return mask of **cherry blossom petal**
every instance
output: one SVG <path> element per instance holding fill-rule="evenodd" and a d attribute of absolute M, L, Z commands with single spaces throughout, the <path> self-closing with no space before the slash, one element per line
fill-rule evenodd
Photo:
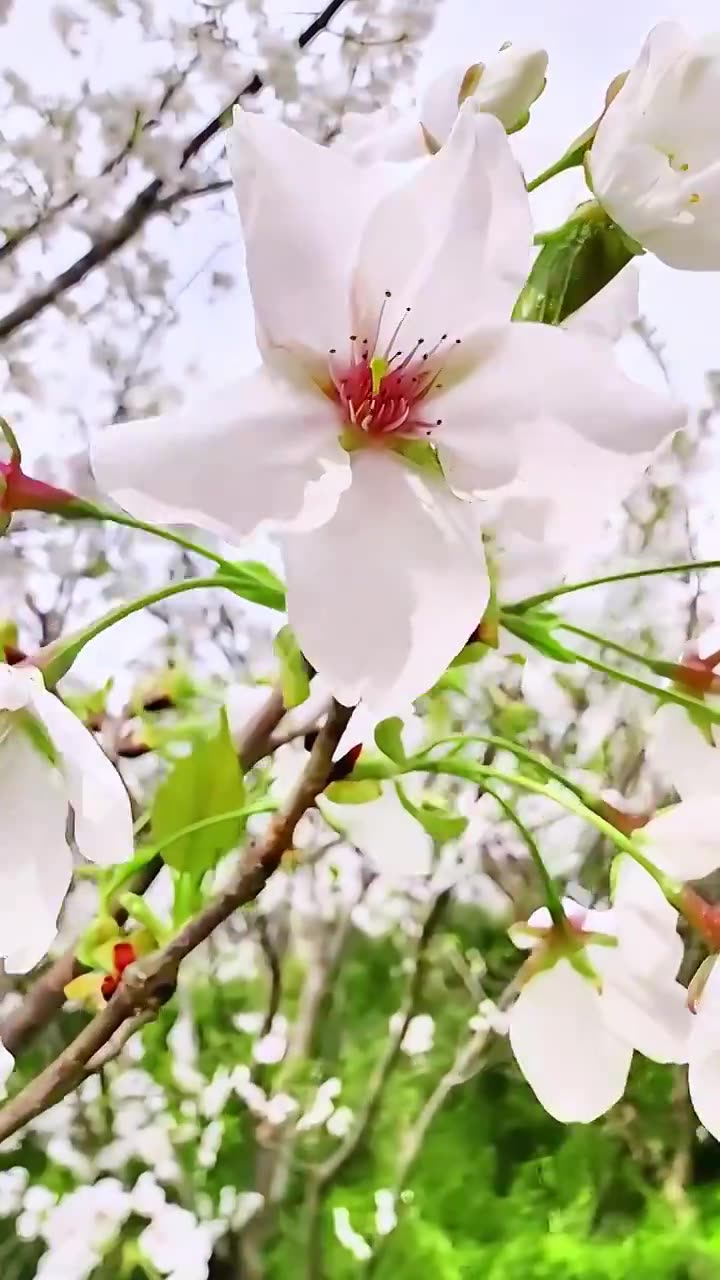
<path fill-rule="evenodd" d="M 720 1141 L 720 970 L 717 965 L 712 970 L 699 1001 L 690 1037 L 688 1082 L 691 1101 L 700 1121 L 715 1138 Z"/>
<path fill-rule="evenodd" d="M 565 319 L 562 327 L 575 333 L 598 338 L 612 344 L 620 340 L 632 323 L 639 318 L 639 271 L 632 261 L 585 304 Z"/>
<path fill-rule="evenodd" d="M 402 338 L 392 345 L 407 351 L 422 337 L 427 349 L 447 334 L 449 344 L 477 330 L 507 320 L 528 271 L 532 233 L 529 204 L 524 182 L 501 125 L 492 117 L 478 114 L 466 103 L 445 146 L 380 203 L 369 221 L 361 243 L 353 285 L 357 333 L 372 338 L 382 307 L 385 313 L 379 336 L 381 348 L 400 321 Z"/>
<path fill-rule="evenodd" d="M 556 420 L 597 446 L 635 455 L 654 448 L 685 421 L 685 411 L 668 399 L 633 382 L 622 373 L 606 344 L 544 324 L 525 322 L 507 325 L 501 341 L 490 346 L 484 358 L 479 358 L 463 380 L 453 381 L 432 396 L 433 416 L 443 420 L 435 439 L 448 480 L 459 492 L 473 492 L 488 486 L 484 470 L 487 434 L 501 441 L 503 431 L 508 438 L 507 456 L 518 460 L 527 443 L 540 468 L 546 422 Z M 552 432 L 548 430 L 543 466 L 547 473 L 548 458 L 560 457 Z M 556 487 L 565 490 L 564 477 Z M 528 466 L 528 483 L 533 478 Z"/>
<path fill-rule="evenodd" d="M 348 113 L 343 119 L 343 133 L 335 144 L 342 146 L 355 162 L 362 164 L 386 161 L 401 162 L 427 158 L 429 153 L 420 123 L 416 120 L 394 118 L 392 112 L 380 110 L 370 113 Z M 349 116 L 359 117 L 365 127 L 348 124 Z"/>
<path fill-rule="evenodd" d="M 394 787 L 385 786 L 380 797 L 365 804 L 337 804 L 324 797 L 319 798 L 318 806 L 331 825 L 343 833 L 348 841 L 368 857 L 386 882 L 404 882 L 410 877 L 427 876 L 432 869 L 433 845 L 431 838 L 401 804 Z"/>
<path fill-rule="evenodd" d="M 37 672 L 26 668 L 11 666 L 0 662 L 0 711 L 16 711 L 26 707 L 32 702 L 33 694 L 39 678 Z"/>
<path fill-rule="evenodd" d="M 0 954 L 6 957 L 7 972 L 26 972 L 44 957 L 56 936 L 58 915 L 72 876 L 72 855 L 66 840 L 67 796 L 61 775 L 22 730 L 12 730 L 0 743 L 0 809 L 2 813 L 3 837 L 0 846 L 3 891 L 0 895 Z"/>
<path fill-rule="evenodd" d="M 60 756 L 58 767 L 65 778 L 67 799 L 73 809 L 75 842 L 82 855 L 101 866 L 129 860 L 133 856 L 134 846 L 131 809 L 128 794 L 118 773 L 85 726 L 61 701 L 43 689 L 39 689 L 34 698 L 35 711 L 42 720 Z"/>
<path fill-rule="evenodd" d="M 552 968 L 543 970 L 529 980 L 509 1015 L 509 1041 L 520 1069 L 544 1108 L 559 1121 L 588 1123 L 605 1113 L 623 1094 L 632 1056 L 632 1047 L 615 1035 L 603 1017 L 601 996 L 591 982 L 580 974 L 565 960 L 560 960 Z"/>
<path fill-rule="evenodd" d="M 0 1096 L 5 1097 L 7 1092 L 5 1085 L 8 1078 L 14 1069 L 15 1062 L 14 1058 L 0 1041 Z"/>
<path fill-rule="evenodd" d="M 121 505 L 140 518 L 157 522 L 193 524 L 232 539 L 246 536 L 265 520 L 287 523 L 300 516 L 310 485 L 331 472 L 340 484 L 347 473 L 347 456 L 337 442 L 340 420 L 335 406 L 316 388 L 260 370 L 222 389 L 208 392 L 203 401 L 176 414 L 115 425 L 96 436 L 91 454 L 97 483 Z"/>
<path fill-rule="evenodd" d="M 660 976 L 669 980 L 677 974 L 683 955 L 683 942 L 677 930 L 678 913 L 667 900 L 653 877 L 628 855 L 621 855 L 614 864 L 613 873 L 614 886 L 612 915 L 618 942 L 618 955 L 623 966 L 640 977 Z"/>
<path fill-rule="evenodd" d="M 640 482 L 653 457 L 652 450 L 630 455 L 615 452 L 592 443 L 561 421 L 545 419 L 536 424 L 537 429 L 532 434 L 524 432 L 516 478 L 511 490 L 513 495 L 533 497 L 548 503 L 545 541 L 574 551 L 577 559 L 581 559 L 602 537 L 610 518 L 619 511 L 622 502 Z"/>
<path fill-rule="evenodd" d="M 648 761 L 666 783 L 670 783 L 683 799 L 720 794 L 720 750 L 705 738 L 700 728 L 692 723 L 687 713 L 682 707 L 668 703 L 660 707 L 652 719 L 647 746 Z"/>
<path fill-rule="evenodd" d="M 641 839 L 643 850 L 659 868 L 682 881 L 701 879 L 720 868 L 720 797 L 714 795 L 692 797 L 656 815 L 635 837 Z"/>
<path fill-rule="evenodd" d="M 352 331 L 350 308 L 350 278 L 360 242 L 370 211 L 386 191 L 392 167 L 358 165 L 342 148 L 323 147 L 276 120 L 237 108 L 226 144 L 245 241 L 247 267 L 258 326 L 270 347 L 294 351 L 304 348 L 325 360 L 330 347 L 341 347 Z"/>
<path fill-rule="evenodd" d="M 489 589 L 481 536 L 473 509 L 457 500 L 442 482 L 388 452 L 369 449 L 352 454 L 352 486 L 342 495 L 335 516 L 319 530 L 283 537 L 288 591 L 288 611 L 302 650 L 337 699 L 348 706 L 364 698 L 371 713 L 379 718 L 399 712 L 437 680 L 473 631 L 487 604 Z"/>
<path fill-rule="evenodd" d="M 617 1035 L 653 1061 L 665 1063 L 682 1063 L 688 1060 L 689 1040 L 693 1019 L 687 1005 L 687 989 L 677 982 L 657 983 L 645 982 L 635 977 L 625 969 L 619 956 L 613 979 L 605 984 L 602 995 L 603 1014 L 608 1025 Z"/>

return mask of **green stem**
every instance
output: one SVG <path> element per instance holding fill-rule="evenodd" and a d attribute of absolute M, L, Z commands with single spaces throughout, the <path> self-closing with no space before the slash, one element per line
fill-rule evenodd
<path fill-rule="evenodd" d="M 558 889 L 545 864 L 534 836 L 511 804 L 492 788 L 485 785 L 484 789 L 496 802 L 516 828 L 527 847 L 528 851 L 537 871 L 543 887 L 546 904 L 554 924 L 560 924 L 566 919 Z"/>
<path fill-rule="evenodd" d="M 541 755 L 509 739 L 496 735 L 467 735 L 459 733 L 436 740 L 428 750 L 433 750 L 437 747 L 455 743 L 462 745 L 467 742 L 476 742 L 495 746 L 509 751 L 519 758 L 540 768 L 550 777 L 574 793 L 582 803 L 587 803 L 588 793 L 581 787 L 568 778 Z"/>
<path fill-rule="evenodd" d="M 114 625 L 142 609 L 190 590 L 223 587 L 238 594 L 238 578 L 219 575 L 210 577 L 200 577 L 167 585 L 108 612 L 74 637 L 54 645 L 43 661 L 42 668 L 46 684 L 51 687 L 67 672 L 86 645 Z"/>
<path fill-rule="evenodd" d="M 720 559 L 690 562 L 647 569 L 631 570 L 615 574 L 592 578 L 569 584 L 563 584 L 554 588 L 503 606 L 503 610 L 509 612 L 522 612 L 553 600 L 561 596 L 592 587 L 668 574 L 694 572 L 720 567 Z"/>
<path fill-rule="evenodd" d="M 526 184 L 526 188 L 529 193 L 535 190 L 552 178 L 573 167 L 578 167 L 583 158 L 572 151 L 563 155 L 560 159 L 536 176 L 536 177 Z"/>
<path fill-rule="evenodd" d="M 676 704 L 687 710 L 699 712 L 707 722 L 720 723 L 720 711 L 696 698 L 669 687 L 661 689 L 651 683 L 602 662 L 578 651 L 570 651 L 575 659 L 590 668 L 651 695 L 659 700 Z"/>
<path fill-rule="evenodd" d="M 139 520 L 123 512 L 115 512 L 102 508 L 98 508 L 97 519 L 102 521 L 145 532 L 170 542 L 186 550 L 204 557 L 214 562 L 222 570 L 232 575 L 233 567 L 231 563 L 216 553 L 204 546 L 198 544 L 180 534 L 145 521 Z"/>
<path fill-rule="evenodd" d="M 676 670 L 675 665 L 661 660 L 654 659 L 647 655 L 629 648 L 616 641 L 573 624 L 562 621 L 557 623 L 557 629 L 571 633 L 598 645 L 603 648 L 609 649 L 639 664 L 647 667 L 655 674 L 665 678 L 672 678 Z"/>
<path fill-rule="evenodd" d="M 571 813 L 587 821 L 613 842 L 620 851 L 629 855 L 658 883 L 666 897 L 672 899 L 680 894 L 681 886 L 670 879 L 644 855 L 633 841 L 618 830 L 599 814 L 590 809 L 571 794 L 560 795 L 548 789 L 547 785 L 521 775 L 509 773 L 486 766 L 450 760 L 436 762 L 416 759 L 412 762 L 412 769 L 437 774 L 448 774 L 476 782 L 487 777 L 551 799 Z"/>

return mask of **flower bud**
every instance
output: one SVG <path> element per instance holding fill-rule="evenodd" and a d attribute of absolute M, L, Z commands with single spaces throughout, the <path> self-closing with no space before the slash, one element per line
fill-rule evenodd
<path fill-rule="evenodd" d="M 600 123 L 587 160 L 589 178 L 596 198 L 626 233 L 669 265 L 686 270 L 720 270 L 720 203 L 716 175 L 720 154 L 720 139 L 714 126 L 717 110 L 717 80 L 720 69 L 720 45 L 715 37 L 693 37 L 676 22 L 661 22 L 650 32 L 636 63 Z"/>
<path fill-rule="evenodd" d="M 597 203 L 590 201 L 580 206 L 566 223 L 556 231 L 547 235 L 513 310 L 513 319 L 559 324 L 598 294 L 627 264 L 640 249 L 610 219 Z"/>

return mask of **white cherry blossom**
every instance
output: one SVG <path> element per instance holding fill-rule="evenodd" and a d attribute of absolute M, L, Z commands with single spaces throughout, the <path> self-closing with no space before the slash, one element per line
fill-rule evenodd
<path fill-rule="evenodd" d="M 694 270 L 720 270 L 720 145 L 716 125 L 720 101 L 720 33 L 694 37 L 676 22 L 661 22 L 650 32 L 635 65 L 603 116 L 590 152 L 588 164 L 594 192 L 601 204 L 625 232 L 672 267 Z"/>
<path fill-rule="evenodd" d="M 93 455 L 98 481 L 122 504 L 144 518 L 194 523 L 243 537 L 267 519 L 282 527 L 289 617 L 303 651 L 339 701 L 351 705 L 363 699 L 377 718 L 395 713 L 432 685 L 462 646 L 483 612 L 490 594 L 475 501 L 467 501 L 514 479 L 528 442 L 548 418 L 604 448 L 637 455 L 654 447 L 684 419 L 677 407 L 623 377 L 603 343 L 542 324 L 508 322 L 529 266 L 531 228 L 525 187 L 499 122 L 465 104 L 446 145 L 421 166 L 359 166 L 339 150 L 320 147 L 279 123 L 238 111 L 229 145 L 264 366 L 176 415 L 116 426 L 99 437 Z"/>
<path fill-rule="evenodd" d="M 118 774 L 88 731 L 63 703 L 45 689 L 39 671 L 1 664 L 0 669 L 0 828 L 3 855 L 0 870 L 3 891 L 0 897 L 0 951 L 10 972 L 27 972 L 46 954 L 57 932 L 58 915 L 72 876 L 72 854 L 67 838 L 68 819 L 71 814 L 74 839 L 82 855 L 101 865 L 128 860 L 133 854 L 132 821 L 128 796 Z"/>
<path fill-rule="evenodd" d="M 623 1095 L 634 1049 L 659 1062 L 686 1061 L 689 1019 L 684 988 L 674 980 L 678 955 L 671 941 L 650 974 L 637 964 L 633 933 L 613 910 L 585 910 L 570 900 L 564 906 L 575 937 L 575 947 L 553 955 L 528 978 L 509 1016 L 509 1041 L 521 1071 L 545 1109 L 559 1121 L 588 1123 L 606 1112 Z M 551 928 L 550 914 L 544 907 L 529 917 L 527 935 L 515 929 L 512 936 L 518 945 L 547 946 L 543 933 Z"/>
<path fill-rule="evenodd" d="M 688 1085 L 691 1102 L 700 1122 L 720 1142 L 720 969 L 716 962 L 695 1004 L 695 1012 L 689 1045 Z"/>
<path fill-rule="evenodd" d="M 486 63 L 456 64 L 446 69 L 429 83 L 421 96 L 416 112 L 400 116 L 388 108 L 371 113 L 348 113 L 343 120 L 343 133 L 338 141 L 361 163 L 381 161 L 405 161 L 426 156 L 430 150 L 443 144 L 449 136 L 463 102 L 468 101 L 475 110 L 495 116 L 510 133 L 527 122 L 530 107 L 544 90 L 548 58 L 546 51 L 538 48 L 507 44 Z"/>

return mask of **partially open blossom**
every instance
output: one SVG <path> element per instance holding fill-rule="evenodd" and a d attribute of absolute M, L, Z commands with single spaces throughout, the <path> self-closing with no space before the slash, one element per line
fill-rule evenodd
<path fill-rule="evenodd" d="M 150 519 L 193 523 L 237 537 L 249 534 L 264 520 L 282 527 L 289 617 L 302 651 L 341 703 L 364 700 L 378 717 L 392 714 L 434 684 L 483 615 L 489 592 L 476 497 L 513 480 L 529 441 L 549 418 L 607 449 L 638 454 L 652 448 L 684 419 L 674 405 L 623 377 L 604 343 L 542 324 L 508 322 L 530 260 L 531 229 L 526 189 L 499 122 L 464 105 L 446 146 L 420 166 L 359 166 L 340 151 L 316 145 L 279 123 L 238 111 L 230 147 L 263 366 L 175 415 L 112 427 L 94 444 L 97 479 L 125 506 Z"/>
<path fill-rule="evenodd" d="M 92 517 L 96 512 L 88 503 L 67 491 L 28 475 L 22 469 L 19 458 L 12 457 L 9 461 L 0 461 L 0 530 L 6 527 L 12 514 L 19 511 L 38 511 L 55 513 L 73 519 Z"/>
<path fill-rule="evenodd" d="M 691 1102 L 700 1122 L 720 1142 L 720 968 L 716 961 L 695 1004 L 695 1013 L 690 1037 L 688 1061 L 688 1085 Z"/>
<path fill-rule="evenodd" d="M 512 932 L 517 945 L 533 946 L 527 978 L 509 1017 L 509 1040 L 520 1069 L 546 1111 L 562 1122 L 590 1122 L 608 1110 L 623 1094 L 634 1049 L 659 1062 L 685 1062 L 690 1022 L 685 990 L 674 980 L 679 955 L 672 941 L 647 972 L 632 930 L 613 910 L 585 910 L 572 901 L 565 901 L 566 926 L 553 926 L 545 907 L 532 915 L 524 928 Z"/>
<path fill-rule="evenodd" d="M 422 94 L 416 112 L 399 117 L 387 109 L 369 114 L 351 113 L 345 117 L 341 142 L 358 162 L 403 161 L 424 156 L 447 141 L 461 107 L 467 100 L 475 110 L 495 116 L 509 133 L 517 130 L 527 122 L 530 108 L 544 89 L 548 58 L 544 49 L 507 44 L 486 63 L 458 64 L 448 68 L 432 80 Z"/>
<path fill-rule="evenodd" d="M 652 718 L 647 749 L 649 761 L 666 783 L 670 784 L 683 799 L 720 794 L 720 726 L 708 719 L 704 724 L 678 704 L 664 703 Z M 719 637 L 717 626 L 704 632 L 688 647 L 676 669 L 675 682 L 698 698 L 716 694 L 720 668 Z"/>
<path fill-rule="evenodd" d="M 28 972 L 47 952 L 56 934 L 58 915 L 72 876 L 72 853 L 67 839 L 68 817 L 72 818 L 73 838 L 80 852 L 91 861 L 105 865 L 130 859 L 133 853 L 132 821 L 128 797 L 120 777 L 86 728 L 57 698 L 45 690 L 39 671 L 0 664 L 0 813 L 2 820 L 2 863 L 0 867 L 0 951 L 10 972 Z"/>
<path fill-rule="evenodd" d="M 720 107 L 720 35 L 692 36 L 675 22 L 662 22 L 652 29 L 634 67 L 601 120 L 589 156 L 588 165 L 594 192 L 603 207 L 626 233 L 671 266 L 694 270 L 720 270 L 720 137 L 715 127 Z"/>

